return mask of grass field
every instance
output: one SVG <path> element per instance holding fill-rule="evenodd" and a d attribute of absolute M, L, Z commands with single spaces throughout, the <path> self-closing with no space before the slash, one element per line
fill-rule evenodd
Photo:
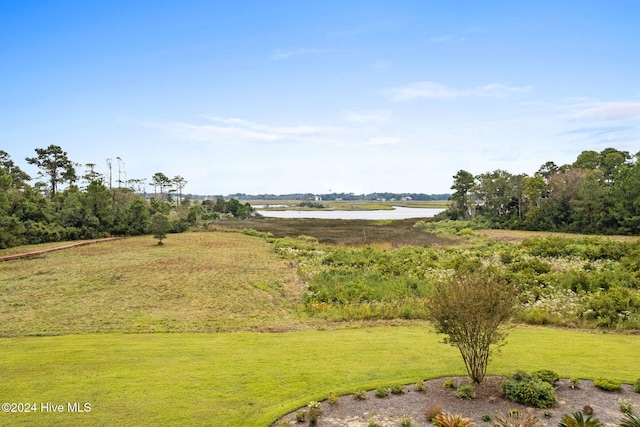
<path fill-rule="evenodd" d="M 39 410 L 41 401 L 65 405 L 69 402 L 91 403 L 91 413 L 60 413 L 0 414 L 0 425 L 48 426 L 113 425 L 125 426 L 160 425 L 266 426 L 279 416 L 313 400 L 325 398 L 330 390 L 342 394 L 353 392 L 357 388 L 373 389 L 381 385 L 415 382 L 419 379 L 464 374 L 464 369 L 455 349 L 439 343 L 439 338 L 424 326 L 364 328 L 281 333 L 155 334 L 102 334 L 0 339 L 0 364 L 3 380 L 0 384 L 0 400 L 10 402 L 36 402 Z M 505 374 L 520 369 L 552 368 L 565 377 L 593 378 L 597 377 L 618 378 L 629 383 L 639 377 L 637 351 L 640 346 L 640 337 L 543 328 L 519 328 L 511 332 L 509 343 L 490 367 L 490 373 Z"/>
<path fill-rule="evenodd" d="M 185 233 L 170 235 L 162 246 L 156 246 L 156 240 L 149 236 L 106 242 L 48 253 L 36 258 L 0 263 L 0 337 L 103 332 L 182 332 L 187 331 L 210 332 L 234 330 L 287 330 L 299 328 L 302 321 L 297 312 L 302 290 L 294 268 L 275 254 L 270 245 L 261 239 L 249 238 L 238 233 Z"/>
<path fill-rule="evenodd" d="M 349 324 L 334 325 L 306 317 L 300 308 L 303 289 L 293 264 L 276 256 L 273 246 L 261 239 L 232 232 L 170 234 L 161 247 L 149 235 L 53 252 L 34 258 L 0 263 L 0 402 L 36 403 L 37 413 L 0 413 L 0 425 L 51 426 L 110 425 L 174 425 L 265 426 L 283 414 L 316 399 L 324 399 L 331 390 L 343 395 L 357 389 L 396 383 L 411 383 L 420 379 L 464 374 L 464 368 L 455 348 L 444 345 L 425 323 L 379 323 L 377 327 Z M 490 366 L 490 374 L 507 374 L 515 370 L 555 369 L 562 377 L 617 378 L 629 383 L 639 378 L 640 335 L 605 334 L 564 329 L 520 327 L 512 331 L 507 345 Z M 369 223 L 391 236 L 409 224 Z M 67 403 L 91 403 L 90 413 L 68 413 Z M 64 406 L 65 413 L 42 413 L 41 403 Z M 331 234 L 336 223 L 319 233 Z"/>

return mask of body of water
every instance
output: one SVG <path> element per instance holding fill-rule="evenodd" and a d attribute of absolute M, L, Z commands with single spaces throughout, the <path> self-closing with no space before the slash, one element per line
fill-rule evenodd
<path fill-rule="evenodd" d="M 341 219 L 382 220 L 396 220 L 414 218 L 430 218 L 445 210 L 436 208 L 417 208 L 393 207 L 393 210 L 370 210 L 352 211 L 330 210 L 302 211 L 295 210 L 277 211 L 273 211 L 257 210 L 256 212 L 265 217 L 282 218 L 292 219 L 296 218 L 319 219 Z"/>

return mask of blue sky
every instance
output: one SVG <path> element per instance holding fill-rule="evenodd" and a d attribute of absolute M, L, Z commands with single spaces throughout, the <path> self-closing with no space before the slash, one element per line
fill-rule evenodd
<path fill-rule="evenodd" d="M 96 163 L 98 171 L 107 173 L 106 159 L 120 157 L 128 179 L 150 178 L 155 172 L 182 176 L 189 181 L 185 191 L 199 194 L 325 192 L 369 193 L 374 191 L 449 193 L 453 175 L 461 168 L 477 174 L 499 169 L 532 175 L 544 162 L 571 163 L 581 151 L 611 147 L 636 153 L 640 148 L 640 1 L 401 1 L 313 0 L 283 1 L 28 1 L 0 0 L 0 148 L 34 178 L 38 172 L 23 160 L 38 148 L 59 144 L 77 164 Z"/>

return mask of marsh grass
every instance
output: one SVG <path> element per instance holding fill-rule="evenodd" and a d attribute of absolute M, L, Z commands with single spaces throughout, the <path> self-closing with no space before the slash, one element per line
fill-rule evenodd
<path fill-rule="evenodd" d="M 0 262 L 0 336 L 53 335 L 104 332 L 180 332 L 189 331 L 206 332 L 236 330 L 286 330 L 298 328 L 302 322 L 297 314 L 302 295 L 302 286 L 293 267 L 275 254 L 271 246 L 262 239 L 249 238 L 237 233 L 184 233 L 169 236 L 163 246 L 157 246 L 150 236 L 130 238 L 53 252 L 30 259 Z"/>
<path fill-rule="evenodd" d="M 233 230 L 249 228 L 264 232 L 271 232 L 275 238 L 287 237 L 310 236 L 317 238 L 320 243 L 353 246 L 374 246 L 391 248 L 409 245 L 418 246 L 451 246 L 459 243 L 460 239 L 455 236 L 443 236 L 417 229 L 412 226 L 418 221 L 413 219 L 390 221 L 311 219 L 258 218 L 240 221 L 218 221 L 213 226 L 222 229 Z"/>

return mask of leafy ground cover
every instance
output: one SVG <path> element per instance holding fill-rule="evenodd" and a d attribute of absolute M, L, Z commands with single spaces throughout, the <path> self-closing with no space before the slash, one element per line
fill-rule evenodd
<path fill-rule="evenodd" d="M 332 390 L 339 395 L 352 393 L 356 389 L 372 390 L 387 384 L 411 384 L 421 379 L 464 374 L 464 367 L 454 348 L 439 343 L 439 338 L 424 325 L 292 332 L 278 334 L 245 332 L 209 334 L 96 334 L 0 339 L 0 367 L 4 378 L 0 385 L 0 401 L 29 402 L 63 404 L 70 402 L 91 403 L 90 413 L 0 413 L 0 424 L 37 426 L 54 425 L 166 425 L 265 426 L 280 416 L 314 400 L 325 399 Z M 631 350 L 640 348 L 640 336 L 593 333 L 526 326 L 512 331 L 508 345 L 489 368 L 490 374 L 506 375 L 519 369 L 542 369 L 552 366 L 561 376 L 583 378 L 608 377 L 631 383 L 637 376 L 637 353 Z"/>

